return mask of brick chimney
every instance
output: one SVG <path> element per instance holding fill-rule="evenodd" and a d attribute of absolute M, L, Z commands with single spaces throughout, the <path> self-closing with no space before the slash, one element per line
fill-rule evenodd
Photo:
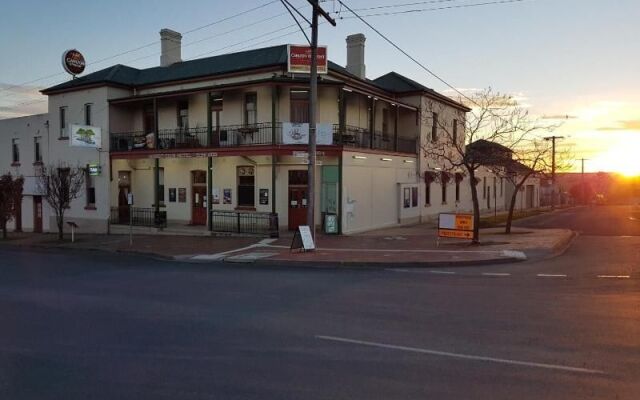
<path fill-rule="evenodd" d="M 365 35 L 361 33 L 350 35 L 346 37 L 347 49 L 347 61 L 346 70 L 362 79 L 366 79 L 365 62 Z"/>
<path fill-rule="evenodd" d="M 160 66 L 165 67 L 181 61 L 181 43 L 182 35 L 178 32 L 165 28 L 160 31 L 161 45 L 161 49 Z"/>

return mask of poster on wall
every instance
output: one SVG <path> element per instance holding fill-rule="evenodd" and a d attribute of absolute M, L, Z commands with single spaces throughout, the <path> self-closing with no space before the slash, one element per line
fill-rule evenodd
<path fill-rule="evenodd" d="M 220 204 L 220 189 L 216 187 L 213 187 L 211 191 L 212 200 L 212 204 Z"/>
<path fill-rule="evenodd" d="M 285 144 L 308 144 L 309 140 L 309 123 L 302 123 L 282 122 L 283 142 Z M 319 145 L 329 145 L 333 144 L 333 125 L 329 123 L 318 123 L 316 126 L 316 143 Z"/>
<path fill-rule="evenodd" d="M 72 124 L 70 127 L 70 146 L 74 147 L 101 148 L 101 128 L 93 126 Z"/>
<path fill-rule="evenodd" d="M 176 188 L 169 188 L 169 202 L 176 202 Z"/>
<path fill-rule="evenodd" d="M 406 208 L 410 208 L 411 204 L 410 191 L 410 187 L 409 189 L 408 187 L 403 189 L 403 207 Z"/>
<path fill-rule="evenodd" d="M 319 145 L 333 145 L 333 125 L 329 123 L 317 123 L 316 126 L 316 143 Z"/>
<path fill-rule="evenodd" d="M 231 189 L 223 189 L 223 204 L 232 204 L 232 193 Z"/>
<path fill-rule="evenodd" d="M 262 205 L 268 205 L 269 203 L 269 189 L 260 189 L 259 192 L 259 204 Z"/>
<path fill-rule="evenodd" d="M 178 188 L 178 201 L 182 203 L 186 203 L 186 188 Z"/>
<path fill-rule="evenodd" d="M 301 123 L 283 122 L 282 124 L 283 144 L 308 144 L 309 136 L 309 123 Z"/>

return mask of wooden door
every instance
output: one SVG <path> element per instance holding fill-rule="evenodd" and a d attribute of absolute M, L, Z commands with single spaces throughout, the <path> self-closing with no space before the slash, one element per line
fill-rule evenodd
<path fill-rule="evenodd" d="M 42 212 L 42 196 L 33 196 L 34 211 L 33 209 L 34 215 L 34 232 L 38 233 L 42 233 L 43 229 L 42 223 L 43 219 Z"/>
<path fill-rule="evenodd" d="M 192 186 L 192 225 L 205 225 L 207 220 L 206 210 L 207 211 L 205 198 L 206 194 L 206 186 Z"/>
<path fill-rule="evenodd" d="M 288 205 L 288 226 L 289 230 L 296 230 L 301 225 L 306 225 L 307 209 L 307 187 L 289 187 Z"/>

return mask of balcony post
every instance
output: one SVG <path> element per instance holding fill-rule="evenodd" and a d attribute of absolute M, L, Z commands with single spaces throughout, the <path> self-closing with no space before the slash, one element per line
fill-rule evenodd
<path fill-rule="evenodd" d="M 375 100 L 373 96 L 371 96 L 370 105 L 371 110 L 370 115 L 370 148 L 373 149 L 374 147 L 375 124 L 375 117 L 376 105 Z"/>
<path fill-rule="evenodd" d="M 213 161 L 212 157 L 208 157 L 207 162 L 207 190 L 205 198 L 207 206 L 207 226 L 209 231 L 213 231 L 212 210 L 212 171 Z M 206 93 L 207 99 L 207 147 L 210 148 L 212 141 L 212 108 L 211 93 L 208 92 Z"/>
<path fill-rule="evenodd" d="M 398 152 L 398 131 L 399 111 L 399 107 L 396 103 L 395 108 L 394 128 L 394 151 Z"/>
<path fill-rule="evenodd" d="M 275 151 L 275 147 L 277 143 L 277 132 L 276 128 L 277 122 L 277 109 L 278 95 L 279 89 L 277 85 L 273 84 L 271 88 L 271 124 L 272 146 L 272 152 L 271 159 L 272 163 L 271 176 L 271 210 L 272 214 L 276 214 L 277 210 L 276 205 L 276 167 L 277 157 Z"/>
<path fill-rule="evenodd" d="M 339 104 L 339 141 L 342 145 L 342 138 L 345 133 L 346 121 L 346 105 L 345 98 L 346 100 L 345 91 L 341 88 L 339 88 L 338 100 Z"/>
<path fill-rule="evenodd" d="M 160 195 L 159 175 L 160 162 L 160 158 L 155 158 L 154 175 L 154 199 L 155 217 L 158 217 L 160 209 L 159 199 Z M 154 123 L 154 145 L 155 149 L 158 149 L 159 141 L 158 116 L 158 109 L 157 98 L 154 98 L 153 101 Z"/>

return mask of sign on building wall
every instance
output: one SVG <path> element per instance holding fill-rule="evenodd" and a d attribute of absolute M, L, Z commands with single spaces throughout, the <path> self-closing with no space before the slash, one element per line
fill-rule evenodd
<path fill-rule="evenodd" d="M 62 65 L 66 72 L 74 76 L 81 74 L 85 70 L 86 64 L 84 57 L 78 50 L 74 49 L 69 49 L 64 52 L 62 56 Z"/>
<path fill-rule="evenodd" d="M 101 148 L 101 128 L 99 127 L 83 125 L 77 125 L 73 124 L 70 128 L 70 146 L 75 147 L 97 148 Z"/>
<path fill-rule="evenodd" d="M 473 238 L 473 228 L 474 230 L 473 214 L 458 214 L 442 213 L 439 214 L 438 235 L 440 237 L 471 239 Z"/>
<path fill-rule="evenodd" d="M 308 144 L 309 140 L 309 123 L 302 123 L 282 122 L 283 144 Z M 318 123 L 316 126 L 316 143 L 319 145 L 331 145 L 333 141 L 333 125 L 329 123 Z"/>
<path fill-rule="evenodd" d="M 311 67 L 311 47 L 307 45 L 288 45 L 288 73 L 310 73 Z M 317 70 L 318 74 L 328 74 L 328 67 L 327 46 L 318 46 L 317 51 Z"/>

